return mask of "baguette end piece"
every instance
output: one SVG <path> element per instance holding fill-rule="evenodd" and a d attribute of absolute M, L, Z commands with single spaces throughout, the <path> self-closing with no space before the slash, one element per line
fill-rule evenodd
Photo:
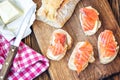
<path fill-rule="evenodd" d="M 80 0 L 70 0 L 66 1 L 62 1 L 61 5 L 59 7 L 58 6 L 56 11 L 56 8 L 52 11 L 56 12 L 53 14 L 56 14 L 52 16 L 55 16 L 53 18 L 55 19 L 50 19 L 49 20 L 48 15 L 45 14 L 50 12 L 46 12 L 46 6 L 45 8 L 46 4 L 44 3 L 42 3 L 41 7 L 38 9 L 37 14 L 37 20 L 42 20 L 40 21 L 44 22 L 52 27 L 57 28 L 62 28 L 67 21 L 72 15 L 72 13 L 73 13 L 75 8 L 77 4 Z M 54 8 L 53 5 L 52 8 Z"/>

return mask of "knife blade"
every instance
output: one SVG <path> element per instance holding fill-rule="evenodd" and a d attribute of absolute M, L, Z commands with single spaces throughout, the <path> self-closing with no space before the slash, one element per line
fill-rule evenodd
<path fill-rule="evenodd" d="M 7 75 L 9 71 L 14 58 L 17 52 L 17 49 L 22 39 L 27 27 L 29 22 L 31 18 L 33 13 L 35 12 L 36 8 L 36 6 L 32 6 L 27 12 L 25 15 L 25 16 L 20 26 L 21 26 L 19 31 L 17 35 L 13 44 L 13 45 L 10 46 L 10 50 L 8 54 L 4 63 L 0 72 L 0 80 L 5 80 L 7 77 Z"/>

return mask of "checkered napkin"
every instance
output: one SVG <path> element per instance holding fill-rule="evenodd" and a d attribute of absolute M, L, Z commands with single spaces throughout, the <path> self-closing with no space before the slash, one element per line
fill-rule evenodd
<path fill-rule="evenodd" d="M 34 78 L 39 75 L 47 69 L 49 65 L 48 60 L 43 56 L 32 49 L 26 45 L 22 42 L 21 41 L 19 48 L 18 46 L 18 51 L 13 62 L 13 64 L 10 71 L 8 75 L 8 80 L 32 80 Z M 1 34 L 0 36 L 0 70 L 2 67 L 2 65 L 4 62 L 8 52 L 9 52 L 10 47 L 10 43 L 11 43 L 15 40 L 11 40 L 9 43 Z"/>

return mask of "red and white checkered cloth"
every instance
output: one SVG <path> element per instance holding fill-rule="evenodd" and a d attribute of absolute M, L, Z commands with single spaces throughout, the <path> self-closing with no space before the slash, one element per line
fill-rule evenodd
<path fill-rule="evenodd" d="M 38 53 L 26 45 L 22 42 L 21 41 L 19 48 L 18 46 L 18 51 L 13 62 L 11 69 L 8 76 L 8 80 L 32 80 L 34 78 L 39 75 L 47 69 L 49 65 L 48 60 L 49 59 L 47 59 L 42 55 L 39 53 Z M 14 41 L 15 40 L 13 40 L 9 42 L 1 35 L 0 36 L 0 70 L 2 67 L 3 62 L 4 64 L 5 59 L 10 48 L 10 43 Z"/>

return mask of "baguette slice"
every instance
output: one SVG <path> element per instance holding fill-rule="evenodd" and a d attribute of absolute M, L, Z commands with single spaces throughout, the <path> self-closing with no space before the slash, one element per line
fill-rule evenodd
<path fill-rule="evenodd" d="M 101 21 L 99 19 L 98 15 L 99 15 L 98 11 L 90 6 L 83 8 L 80 9 L 80 12 L 79 17 L 82 28 L 86 36 L 87 35 L 89 36 L 95 34 L 100 27 L 101 25 Z"/>
<path fill-rule="evenodd" d="M 91 44 L 90 43 L 86 41 L 87 42 L 78 42 L 73 51 L 71 55 L 68 63 L 68 67 L 72 70 L 77 71 L 78 74 L 82 71 L 88 66 L 88 62 L 92 63 L 93 62 L 95 61 L 94 56 L 93 48 Z"/>
<path fill-rule="evenodd" d="M 65 31 L 61 29 L 56 29 L 58 30 L 55 30 L 52 34 L 50 42 L 50 46 L 49 46 L 46 54 L 49 59 L 53 60 L 57 60 L 57 61 L 61 59 L 65 56 L 67 50 L 71 48 L 72 44 L 72 39 L 70 35 Z"/>
<path fill-rule="evenodd" d="M 38 9 L 37 14 L 37 19 L 42 21 L 46 23 L 47 24 L 48 24 L 53 27 L 58 28 L 62 28 L 63 26 L 66 22 L 71 16 L 75 8 L 75 7 L 80 0 L 42 0 L 42 4 L 40 8 Z"/>
<path fill-rule="evenodd" d="M 119 46 L 117 46 L 117 41 L 116 43 L 115 38 L 112 31 L 108 30 L 103 30 L 105 31 L 101 32 L 98 38 L 98 43 L 99 57 L 101 63 L 104 64 L 110 63 L 110 62 L 114 60 L 117 55 L 117 54 L 119 50 Z"/>

